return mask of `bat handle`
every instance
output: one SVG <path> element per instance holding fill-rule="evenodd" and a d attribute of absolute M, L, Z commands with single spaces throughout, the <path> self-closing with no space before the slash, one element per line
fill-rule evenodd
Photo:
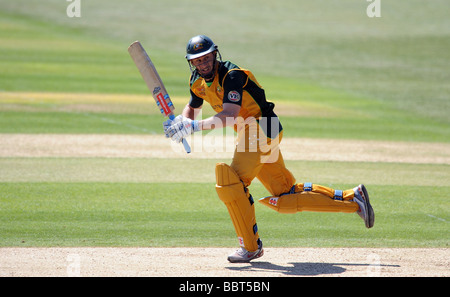
<path fill-rule="evenodd" d="M 187 154 L 188 152 L 188 155 L 191 151 L 191 149 L 186 139 L 184 138 L 183 137 L 182 141 L 184 148 Z M 172 113 L 170 116 L 169 114 L 169 119 L 172 120 L 176 119 L 175 118 L 175 117 Z"/>
<path fill-rule="evenodd" d="M 188 154 L 191 152 L 191 149 L 186 139 L 184 137 L 182 141 L 182 142 L 184 146 L 185 150 Z"/>

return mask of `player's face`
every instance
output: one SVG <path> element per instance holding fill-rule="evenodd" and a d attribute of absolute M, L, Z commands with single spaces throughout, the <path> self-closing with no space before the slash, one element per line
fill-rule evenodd
<path fill-rule="evenodd" d="M 212 79 L 214 76 L 214 69 L 215 53 L 210 53 L 195 59 L 190 60 L 191 64 L 195 67 L 202 77 L 203 77 L 208 80 L 208 79 Z"/>

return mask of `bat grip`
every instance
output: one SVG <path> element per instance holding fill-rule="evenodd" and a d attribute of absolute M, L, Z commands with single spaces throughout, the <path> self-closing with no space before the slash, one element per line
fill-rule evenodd
<path fill-rule="evenodd" d="M 184 148 L 187 154 L 188 152 L 188 155 L 191 151 L 191 149 L 188 143 L 184 137 L 182 140 L 182 141 Z M 176 117 L 172 114 L 168 116 L 170 117 L 169 118 L 170 120 L 174 120 L 175 118 Z"/>
<path fill-rule="evenodd" d="M 188 154 L 191 152 L 191 149 L 186 139 L 184 137 L 182 141 L 182 142 L 184 146 L 185 150 Z"/>

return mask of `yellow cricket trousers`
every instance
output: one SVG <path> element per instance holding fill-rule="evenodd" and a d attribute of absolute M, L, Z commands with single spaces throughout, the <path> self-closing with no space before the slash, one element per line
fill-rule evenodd
<path fill-rule="evenodd" d="M 232 162 L 230 166 L 238 175 L 245 187 L 249 186 L 256 176 L 272 196 L 279 196 L 290 192 L 303 194 L 298 202 L 298 211 L 342 212 L 354 212 L 358 210 L 358 204 L 352 201 L 354 194 L 353 189 L 342 191 L 341 200 L 335 199 L 335 190 L 321 185 L 314 184 L 311 190 L 304 191 L 303 184 L 296 184 L 296 180 L 292 173 L 286 167 L 279 146 L 282 138 L 283 130 L 275 137 L 271 138 L 267 138 L 262 128 L 256 122 L 237 129 L 238 133 L 237 143 Z"/>
<path fill-rule="evenodd" d="M 251 252 L 256 251 L 261 243 L 256 222 L 254 201 L 247 188 L 256 176 L 273 197 L 266 197 L 259 200 L 259 202 L 281 213 L 295 213 L 299 211 L 344 212 L 354 212 L 358 210 L 357 202 L 352 201 L 354 194 L 353 190 L 337 191 L 330 188 L 311 183 L 298 184 L 290 171 L 286 167 L 279 146 L 282 136 L 282 131 L 275 133 L 276 137 L 268 138 L 255 119 L 253 125 L 245 125 L 245 128 L 238 129 L 238 139 L 231 166 L 219 162 L 216 166 L 216 176 L 217 180 L 216 189 L 219 197 L 226 205 L 233 223 L 240 245 L 244 247 Z"/>

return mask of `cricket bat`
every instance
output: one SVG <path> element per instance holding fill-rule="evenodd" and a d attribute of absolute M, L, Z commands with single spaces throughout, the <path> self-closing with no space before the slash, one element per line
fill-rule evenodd
<path fill-rule="evenodd" d="M 151 93 L 156 102 L 157 105 L 163 115 L 169 117 L 169 119 L 174 120 L 175 117 L 173 112 L 175 108 L 163 83 L 153 63 L 147 54 L 145 50 L 139 41 L 135 41 L 129 46 L 128 51 L 131 57 L 139 70 Z M 185 138 L 183 140 L 183 144 L 185 149 L 187 153 L 191 153 L 191 149 Z"/>

